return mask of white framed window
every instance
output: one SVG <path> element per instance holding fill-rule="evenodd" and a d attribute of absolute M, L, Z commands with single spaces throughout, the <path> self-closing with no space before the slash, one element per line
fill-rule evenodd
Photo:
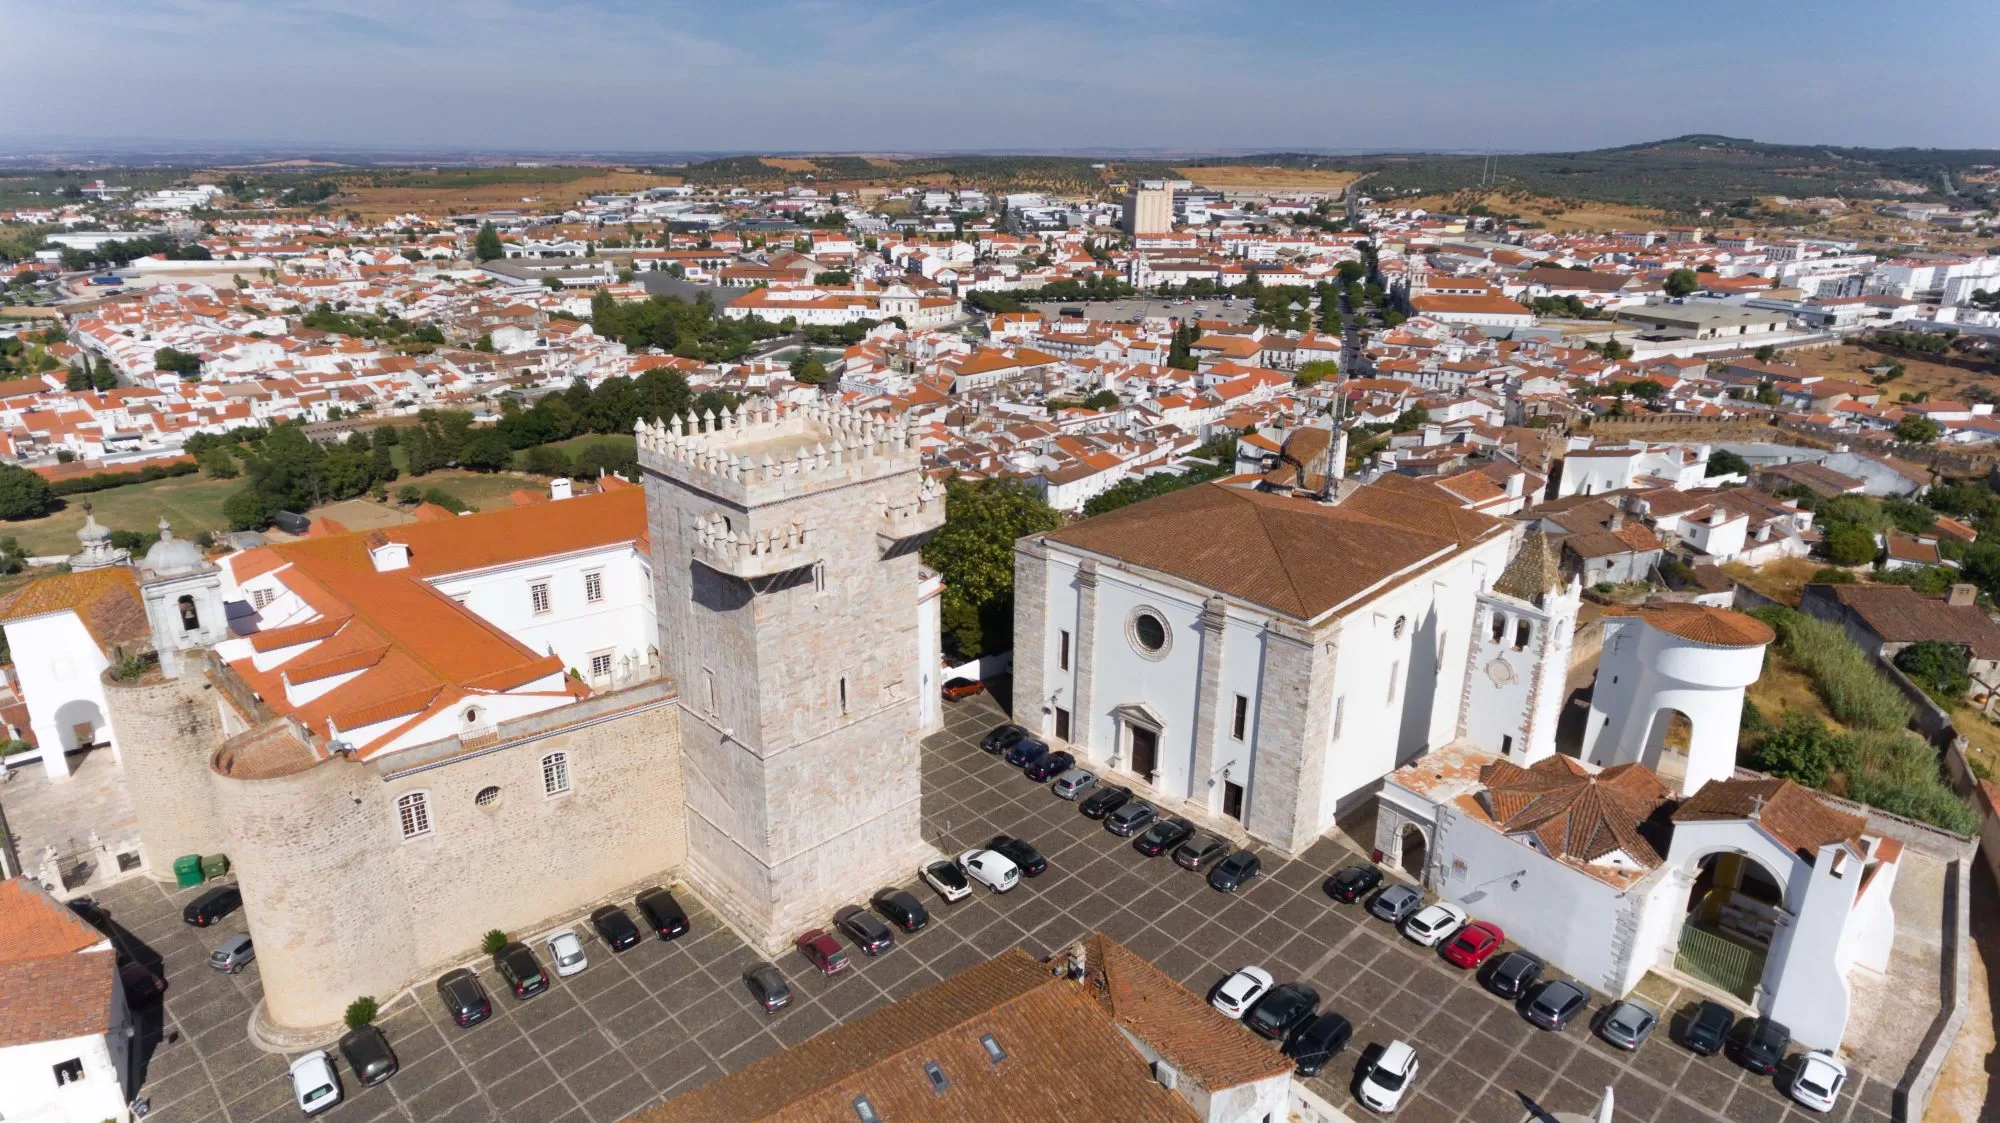
<path fill-rule="evenodd" d="M 548 614 L 551 610 L 551 605 L 549 585 L 548 581 L 531 582 L 530 593 L 532 612 L 537 615 Z"/>
<path fill-rule="evenodd" d="M 428 792 L 410 792 L 398 798 L 397 807 L 401 834 L 405 841 L 427 836 L 432 833 L 432 824 L 428 809 Z"/>
<path fill-rule="evenodd" d="M 584 574 L 584 598 L 587 603 L 600 603 L 604 598 L 603 572 L 593 571 Z"/>
<path fill-rule="evenodd" d="M 571 790 L 571 783 L 566 752 L 553 752 L 542 757 L 541 764 L 545 792 L 545 796 L 555 796 L 567 793 Z"/>
<path fill-rule="evenodd" d="M 593 654 L 589 657 L 590 677 L 592 682 L 608 681 L 612 673 L 613 665 L 613 653 L 608 651 Z"/>
<path fill-rule="evenodd" d="M 250 603 L 253 610 L 260 611 L 270 605 L 276 598 L 275 590 L 268 588 L 252 588 L 250 592 Z"/>

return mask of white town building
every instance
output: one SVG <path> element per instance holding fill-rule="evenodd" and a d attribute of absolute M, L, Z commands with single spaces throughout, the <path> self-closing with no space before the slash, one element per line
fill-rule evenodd
<path fill-rule="evenodd" d="M 25 1123 L 127 1123 L 132 1117 L 127 1106 L 136 1036 L 120 981 L 117 954 L 110 941 L 29 879 L 17 877 L 0 882 L 0 1119 Z"/>

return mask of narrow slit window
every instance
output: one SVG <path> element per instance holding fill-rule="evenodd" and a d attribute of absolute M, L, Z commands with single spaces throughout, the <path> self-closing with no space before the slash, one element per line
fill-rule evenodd
<path fill-rule="evenodd" d="M 1513 647 L 1517 650 L 1522 650 L 1529 644 L 1532 634 L 1532 627 L 1530 622 L 1525 619 L 1517 622 Z"/>
<path fill-rule="evenodd" d="M 1247 733 L 1248 698 L 1241 694 L 1236 694 L 1234 701 L 1234 709 L 1232 721 L 1232 738 L 1238 741 L 1244 740 Z"/>

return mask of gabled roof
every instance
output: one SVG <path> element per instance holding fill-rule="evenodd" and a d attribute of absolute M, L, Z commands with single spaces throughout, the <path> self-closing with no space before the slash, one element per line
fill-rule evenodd
<path fill-rule="evenodd" d="M 116 955 L 108 946 L 92 951 L 107 939 L 48 894 L 41 886 L 18 876 L 0 884 L 0 1048 L 105 1033 L 110 1027 L 117 973 Z"/>
<path fill-rule="evenodd" d="M 1753 819 L 1804 860 L 1810 863 L 1821 846 L 1839 841 L 1856 845 L 1867 824 L 1864 817 L 1836 810 L 1793 781 L 1785 779 L 1719 780 L 1704 784 L 1693 796 L 1683 801 L 1671 816 L 1674 822 Z"/>

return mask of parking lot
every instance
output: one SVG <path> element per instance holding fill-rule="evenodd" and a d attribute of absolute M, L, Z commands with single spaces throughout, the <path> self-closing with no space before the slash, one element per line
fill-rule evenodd
<path fill-rule="evenodd" d="M 755 1007 L 739 975 L 757 957 L 685 892 L 693 931 L 672 944 L 650 939 L 616 957 L 579 921 L 592 966 L 526 1003 L 508 997 L 483 959 L 478 965 L 495 1007 L 491 1021 L 463 1031 L 448 1021 L 429 985 L 386 1002 L 380 1023 L 400 1057 L 400 1073 L 379 1087 L 361 1090 L 341 1064 L 346 1100 L 327 1114 L 336 1120 L 606 1122 L 735 1070 L 1018 944 L 1040 956 L 1094 929 L 1120 940 L 1201 994 L 1245 963 L 1262 965 L 1281 981 L 1303 978 L 1356 1026 L 1354 1042 L 1313 1089 L 1358 1120 L 1368 1116 L 1347 1091 L 1354 1063 L 1366 1046 L 1401 1038 L 1416 1046 L 1424 1066 L 1398 1120 L 1485 1123 L 1533 1119 L 1529 1103 L 1548 1111 L 1588 1111 L 1606 1086 L 1615 1087 L 1620 1122 L 1700 1120 L 1887 1123 L 1891 1085 L 1856 1072 L 1831 1117 L 1796 1108 L 1774 1085 L 1719 1058 L 1697 1059 L 1659 1032 L 1633 1056 L 1599 1042 L 1581 1021 L 1559 1035 L 1539 1031 L 1461 972 L 1353 907 L 1334 904 L 1318 888 L 1325 875 L 1355 856 L 1327 839 L 1293 862 L 1265 854 L 1265 875 L 1236 896 L 1220 895 L 1164 857 L 1150 859 L 977 746 L 978 737 L 1004 717 L 985 696 L 947 708 L 947 729 L 926 741 L 922 781 L 927 835 L 950 854 L 1004 831 L 1029 839 L 1049 858 L 1050 870 L 1002 897 L 983 891 L 949 906 L 924 887 L 913 889 L 932 911 L 931 925 L 875 960 L 850 952 L 856 968 L 835 980 L 820 979 L 796 954 L 779 960 L 795 991 L 793 1006 L 770 1018 Z M 242 926 L 240 915 L 204 931 L 182 925 L 179 906 L 194 895 L 135 879 L 101 894 L 124 945 L 145 962 L 160 962 L 170 986 L 139 1089 L 154 1108 L 149 1120 L 246 1122 L 295 1118 L 285 1059 L 252 1046 L 244 1028 L 259 991 L 255 967 L 231 978 L 206 968 L 206 951 Z M 1660 995 L 1672 1010 L 1683 997 Z"/>

